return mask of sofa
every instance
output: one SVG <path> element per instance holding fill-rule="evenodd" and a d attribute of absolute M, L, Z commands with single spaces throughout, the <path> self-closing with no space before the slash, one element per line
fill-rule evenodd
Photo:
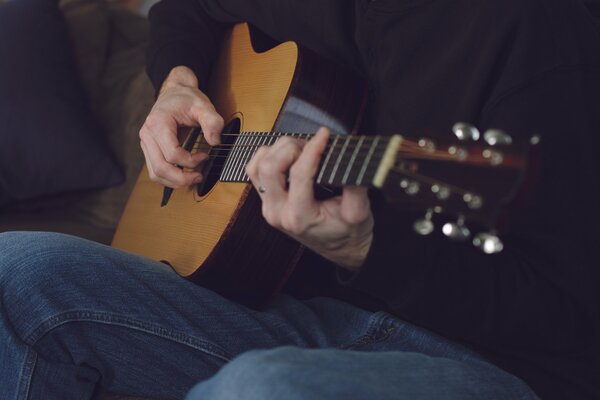
<path fill-rule="evenodd" d="M 57 194 L 15 203 L 0 210 L 0 232 L 19 230 L 63 232 L 106 244 L 110 243 L 123 209 L 143 164 L 143 156 L 139 147 L 138 132 L 153 103 L 155 91 L 145 73 L 145 53 L 148 37 L 148 22 L 146 17 L 124 7 L 119 2 L 96 0 L 62 0 L 60 6 L 66 20 L 81 81 L 91 107 L 94 118 L 100 123 L 102 132 L 116 160 L 124 174 L 124 183 L 106 188 Z"/>
<path fill-rule="evenodd" d="M 129 2 L 102 0 L 61 0 L 60 8 L 64 16 L 76 61 L 78 74 L 74 79 L 80 79 L 95 120 L 99 122 L 102 133 L 124 175 L 124 181 L 120 185 L 100 189 L 63 193 L 14 203 L 0 209 L 0 232 L 20 230 L 62 232 L 106 244 L 110 243 L 127 200 L 143 165 L 143 156 L 140 150 L 138 132 L 154 101 L 154 90 L 145 73 L 145 52 L 149 34 L 147 17 L 130 9 Z M 99 393 L 95 400 L 135 399 L 113 394 Z"/>

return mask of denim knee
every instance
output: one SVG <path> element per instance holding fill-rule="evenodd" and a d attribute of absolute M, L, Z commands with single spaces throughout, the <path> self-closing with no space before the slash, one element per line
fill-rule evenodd
<path fill-rule="evenodd" d="M 64 255 L 74 252 L 77 238 L 57 233 L 35 232 L 9 232 L 0 234 L 0 287 L 4 288 L 8 285 L 13 285 L 21 279 L 28 279 L 36 277 L 43 278 L 49 278 L 63 262 Z"/>
<path fill-rule="evenodd" d="M 285 399 L 308 398 L 303 387 L 303 383 L 294 379 L 296 370 L 304 366 L 296 361 L 302 358 L 302 349 L 294 347 L 281 347 L 276 349 L 264 350 L 255 350 L 247 352 L 237 357 L 227 364 L 212 378 L 196 386 L 187 396 L 185 400 L 198 400 L 202 399 L 221 400 L 236 398 L 243 398 L 247 400 Z"/>
<path fill-rule="evenodd" d="M 54 313 L 76 305 L 74 300 L 78 285 L 78 279 L 85 279 L 85 277 L 78 278 L 77 266 L 85 259 L 85 241 L 71 236 L 54 233 L 22 232 L 0 233 L 0 301 L 2 314 L 18 326 L 24 333 Z"/>

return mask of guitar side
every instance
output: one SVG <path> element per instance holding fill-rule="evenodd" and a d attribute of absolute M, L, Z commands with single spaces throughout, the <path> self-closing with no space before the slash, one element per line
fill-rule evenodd
<path fill-rule="evenodd" d="M 248 184 L 219 182 L 205 196 L 199 196 L 195 187 L 175 190 L 166 207 L 160 207 L 163 187 L 150 181 L 145 167 L 131 195 L 113 240 L 114 247 L 168 263 L 181 275 L 226 296 L 254 306 L 264 303 L 281 286 L 301 255 L 302 249 L 296 242 L 267 225 L 260 213 L 260 199 Z M 251 44 L 248 25 L 236 25 L 226 40 L 210 81 L 208 93 L 217 110 L 227 122 L 238 117 L 243 131 L 257 132 L 276 130 L 281 131 L 314 132 L 319 125 L 329 126 L 339 133 L 348 133 L 353 129 L 360 109 L 364 85 L 350 74 L 341 72 L 332 65 L 302 51 L 292 42 L 286 42 L 264 53 L 256 53 Z"/>

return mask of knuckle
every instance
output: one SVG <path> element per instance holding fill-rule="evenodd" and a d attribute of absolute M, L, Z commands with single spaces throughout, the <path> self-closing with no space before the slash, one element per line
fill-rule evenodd
<path fill-rule="evenodd" d="M 139 137 L 141 141 L 143 141 L 147 140 L 148 133 L 148 129 L 147 129 L 146 125 L 143 125 L 140 130 L 139 133 Z"/>
<path fill-rule="evenodd" d="M 202 117 L 206 126 L 208 130 L 216 132 L 220 132 L 224 125 L 224 121 L 222 117 L 213 110 L 207 110 L 205 114 Z"/>
<path fill-rule="evenodd" d="M 309 172 L 310 172 L 307 167 L 303 164 L 299 163 L 294 163 L 290 169 L 289 174 L 291 179 L 297 180 L 301 179 L 308 178 Z"/>
<path fill-rule="evenodd" d="M 261 176 L 268 177 L 276 175 L 276 168 L 277 164 L 275 160 L 271 157 L 266 157 L 260 161 L 257 166 L 260 177 Z"/>
<path fill-rule="evenodd" d="M 161 116 L 156 112 L 152 112 L 146 117 L 144 125 L 147 129 L 148 130 L 152 131 L 159 128 L 160 126 L 164 124 L 164 118 Z"/>
<path fill-rule="evenodd" d="M 256 169 L 255 169 L 253 161 L 251 161 L 246 165 L 245 170 L 246 174 L 252 179 L 256 178 Z"/>
<path fill-rule="evenodd" d="M 214 121 L 213 122 L 215 126 L 216 127 L 220 129 L 224 126 L 224 120 L 222 116 L 215 112 L 213 117 Z"/>
<path fill-rule="evenodd" d="M 179 163 L 183 161 L 181 155 L 178 150 L 178 148 L 169 148 L 164 151 L 165 160 L 170 163 L 173 164 Z"/>
<path fill-rule="evenodd" d="M 158 179 L 157 175 L 155 173 L 152 169 L 148 169 L 148 174 L 150 178 L 151 181 L 156 182 Z"/>
<path fill-rule="evenodd" d="M 164 165 L 157 165 L 153 167 L 154 171 L 154 172 L 157 177 L 161 177 L 164 178 L 166 174 L 167 170 L 167 167 Z"/>
<path fill-rule="evenodd" d="M 273 209 L 269 207 L 263 202 L 262 212 L 263 216 L 264 217 L 268 224 L 276 228 L 281 228 L 280 222 L 277 214 Z"/>
<path fill-rule="evenodd" d="M 177 178 L 175 181 L 171 180 L 171 186 L 175 189 L 179 189 L 186 186 L 186 182 L 182 182 L 181 179 Z"/>

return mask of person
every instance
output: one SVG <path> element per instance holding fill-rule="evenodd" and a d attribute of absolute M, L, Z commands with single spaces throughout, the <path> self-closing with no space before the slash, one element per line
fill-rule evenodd
<path fill-rule="evenodd" d="M 208 143 L 217 144 L 224 121 L 203 91 L 224 31 L 234 23 L 246 21 L 278 42 L 291 40 L 365 77 L 369 83 L 368 101 L 360 132 L 380 134 L 438 132 L 441 138 L 456 121 L 470 121 L 482 129 L 499 128 L 521 139 L 540 133 L 542 149 L 531 201 L 516 211 L 502 252 L 488 256 L 471 247 L 450 243 L 437 236 L 421 237 L 409 230 L 414 214 L 390 211 L 378 194 L 346 187 L 334 200 L 316 201 L 312 195 L 312 179 L 328 133 L 324 128 L 308 142 L 284 138 L 257 152 L 246 169 L 262 200 L 265 220 L 313 250 L 297 270 L 311 272 L 291 279 L 287 293 L 279 295 L 264 309 L 252 310 L 181 279 L 161 263 L 68 236 L 44 233 L 2 233 L 0 260 L 2 396 L 7 399 L 88 399 L 98 390 L 160 398 L 215 399 L 438 399 L 600 399 L 600 321 L 596 259 L 599 191 L 598 136 L 600 128 L 600 30 L 598 1 L 580 0 L 449 1 L 435 0 L 286 0 L 163 0 L 152 9 L 148 72 L 157 90 L 156 102 L 139 134 L 152 180 L 175 189 L 200 182 L 201 174 L 174 166 L 196 167 L 207 155 L 186 153 L 175 138 L 178 126 L 201 126 Z M 289 189 L 281 177 L 290 172 Z"/>

